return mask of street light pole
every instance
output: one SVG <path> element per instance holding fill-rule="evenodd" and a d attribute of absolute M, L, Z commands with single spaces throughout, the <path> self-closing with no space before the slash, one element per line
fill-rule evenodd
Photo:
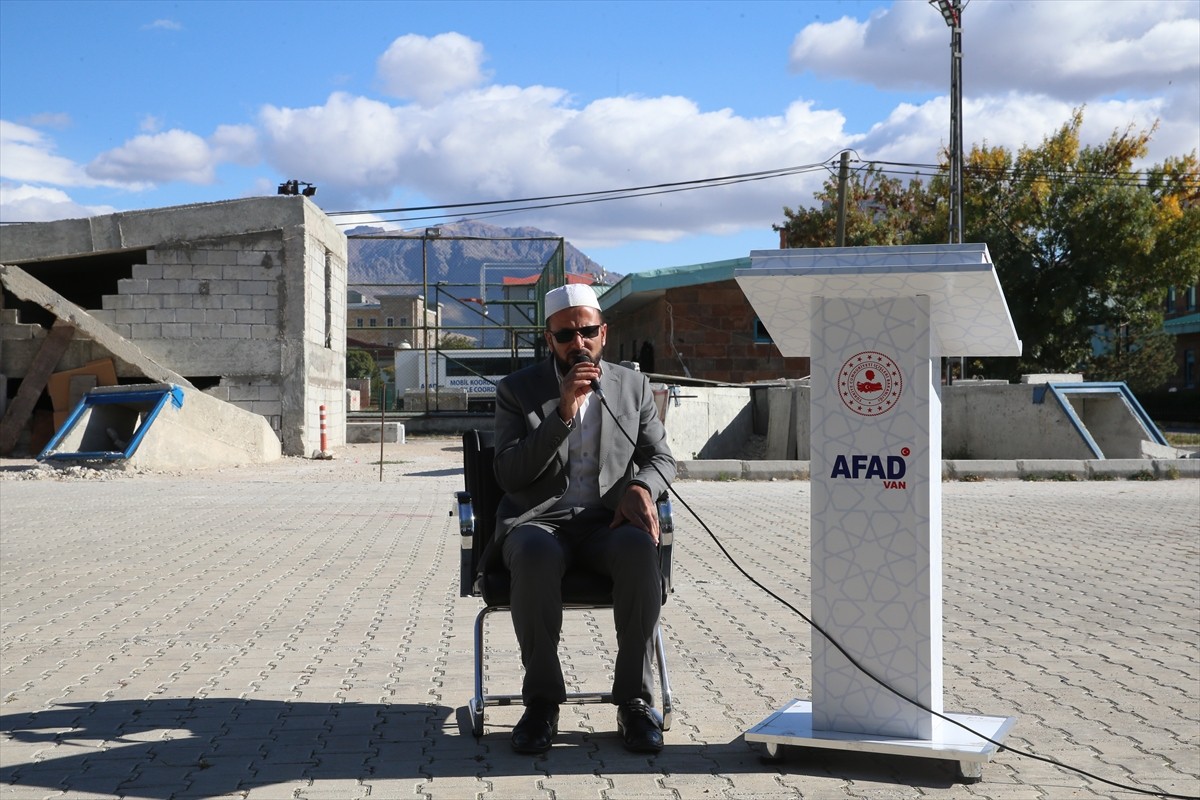
<path fill-rule="evenodd" d="M 427 257 L 427 246 L 430 238 L 436 238 L 440 236 L 440 229 L 435 227 L 425 228 L 422 237 L 422 296 L 421 301 L 422 357 L 425 365 L 424 396 L 425 403 L 424 408 L 426 414 L 430 409 L 430 386 L 432 370 L 429 358 L 429 334 L 428 317 L 429 287 Z M 434 364 L 438 363 L 435 354 Z"/>
<path fill-rule="evenodd" d="M 951 243 L 962 243 L 964 226 L 962 194 L 963 188 L 962 168 L 964 144 L 963 140 L 962 79 L 962 35 L 961 7 L 955 17 L 956 23 L 952 28 L 951 57 L 952 66 L 951 87 L 951 115 L 953 160 L 951 166 L 951 212 L 950 235 Z"/>
<path fill-rule="evenodd" d="M 938 9 L 951 32 L 950 142 L 949 147 L 949 220 L 948 243 L 961 244 L 963 240 L 962 173 L 963 147 L 962 118 L 962 12 L 971 0 L 927 0 Z M 946 369 L 946 384 L 951 384 L 951 362 L 947 358 Z M 959 356 L 960 378 L 966 377 L 964 359 Z"/>
<path fill-rule="evenodd" d="M 940 11 L 946 24 L 951 28 L 951 77 L 950 98 L 951 116 L 949 154 L 950 162 L 949 233 L 948 240 L 951 244 L 962 243 L 963 229 L 962 180 L 963 142 L 962 125 L 962 36 L 961 15 L 969 0 L 927 0 Z"/>

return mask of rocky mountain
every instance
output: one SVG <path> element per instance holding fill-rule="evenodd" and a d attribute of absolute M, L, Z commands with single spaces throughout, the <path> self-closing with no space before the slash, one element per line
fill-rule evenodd
<path fill-rule="evenodd" d="M 506 228 L 475 221 L 464 220 L 436 227 L 439 235 L 426 238 L 387 238 L 384 229 L 372 226 L 359 226 L 349 230 L 348 277 L 350 286 L 367 294 L 384 293 L 406 294 L 414 287 L 441 282 L 452 285 L 499 284 L 504 276 L 525 277 L 537 275 L 553 255 L 559 238 L 556 234 L 528 227 Z M 570 274 L 603 276 L 609 284 L 620 277 L 604 271 L 603 267 L 568 242 L 564 242 L 565 270 Z"/>

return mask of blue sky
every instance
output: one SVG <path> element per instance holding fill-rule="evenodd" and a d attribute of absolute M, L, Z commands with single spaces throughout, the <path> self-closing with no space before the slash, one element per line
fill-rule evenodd
<path fill-rule="evenodd" d="M 34 221 L 268 194 L 289 177 L 317 184 L 316 202 L 328 211 L 379 209 L 588 192 L 823 164 L 849 146 L 860 159 L 933 164 L 948 138 L 949 32 L 938 12 L 923 0 L 766 2 L 78 2 L 0 0 L 0 220 Z M 971 0 L 964 12 L 964 134 L 967 144 L 1034 145 L 1085 105 L 1085 139 L 1099 143 L 1116 129 L 1157 127 L 1149 163 L 1200 148 L 1200 0 Z M 820 166 L 800 174 L 716 188 L 483 217 L 494 225 L 532 225 L 565 236 L 610 270 L 627 272 L 737 257 L 775 244 L 783 206 L 807 205 L 828 172 Z M 438 221 L 410 217 L 392 227 L 420 228 Z"/>

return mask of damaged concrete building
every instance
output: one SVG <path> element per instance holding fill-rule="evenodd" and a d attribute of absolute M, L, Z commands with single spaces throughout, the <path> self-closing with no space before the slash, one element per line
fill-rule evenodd
<path fill-rule="evenodd" d="M 173 382 L 265 419 L 285 455 L 308 455 L 320 449 L 320 406 L 327 408 L 327 447 L 339 446 L 345 442 L 346 238 L 317 206 L 305 197 L 275 196 L 121 213 L 84 219 L 0 226 L 0 256 L 4 289 L 0 325 L 0 400 L 8 413 L 30 371 L 45 371 L 48 359 L 55 375 L 93 375 L 92 385 Z M 53 400 L 46 392 L 22 422 L 19 439 L 26 452 L 36 453 L 65 414 L 61 390 Z M 58 354 L 46 345 L 59 330 L 68 328 Z M 72 395 L 64 404 L 75 405 L 80 397 Z M 11 430 L 13 415 L 4 413 Z"/>

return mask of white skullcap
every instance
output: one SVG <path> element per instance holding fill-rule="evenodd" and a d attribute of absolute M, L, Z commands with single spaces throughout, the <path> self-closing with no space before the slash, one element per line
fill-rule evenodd
<path fill-rule="evenodd" d="M 570 284 L 552 290 L 545 295 L 545 316 L 547 320 L 556 313 L 567 308 L 580 306 L 594 308 L 599 311 L 600 307 L 594 290 L 590 285 L 582 284 Z"/>

